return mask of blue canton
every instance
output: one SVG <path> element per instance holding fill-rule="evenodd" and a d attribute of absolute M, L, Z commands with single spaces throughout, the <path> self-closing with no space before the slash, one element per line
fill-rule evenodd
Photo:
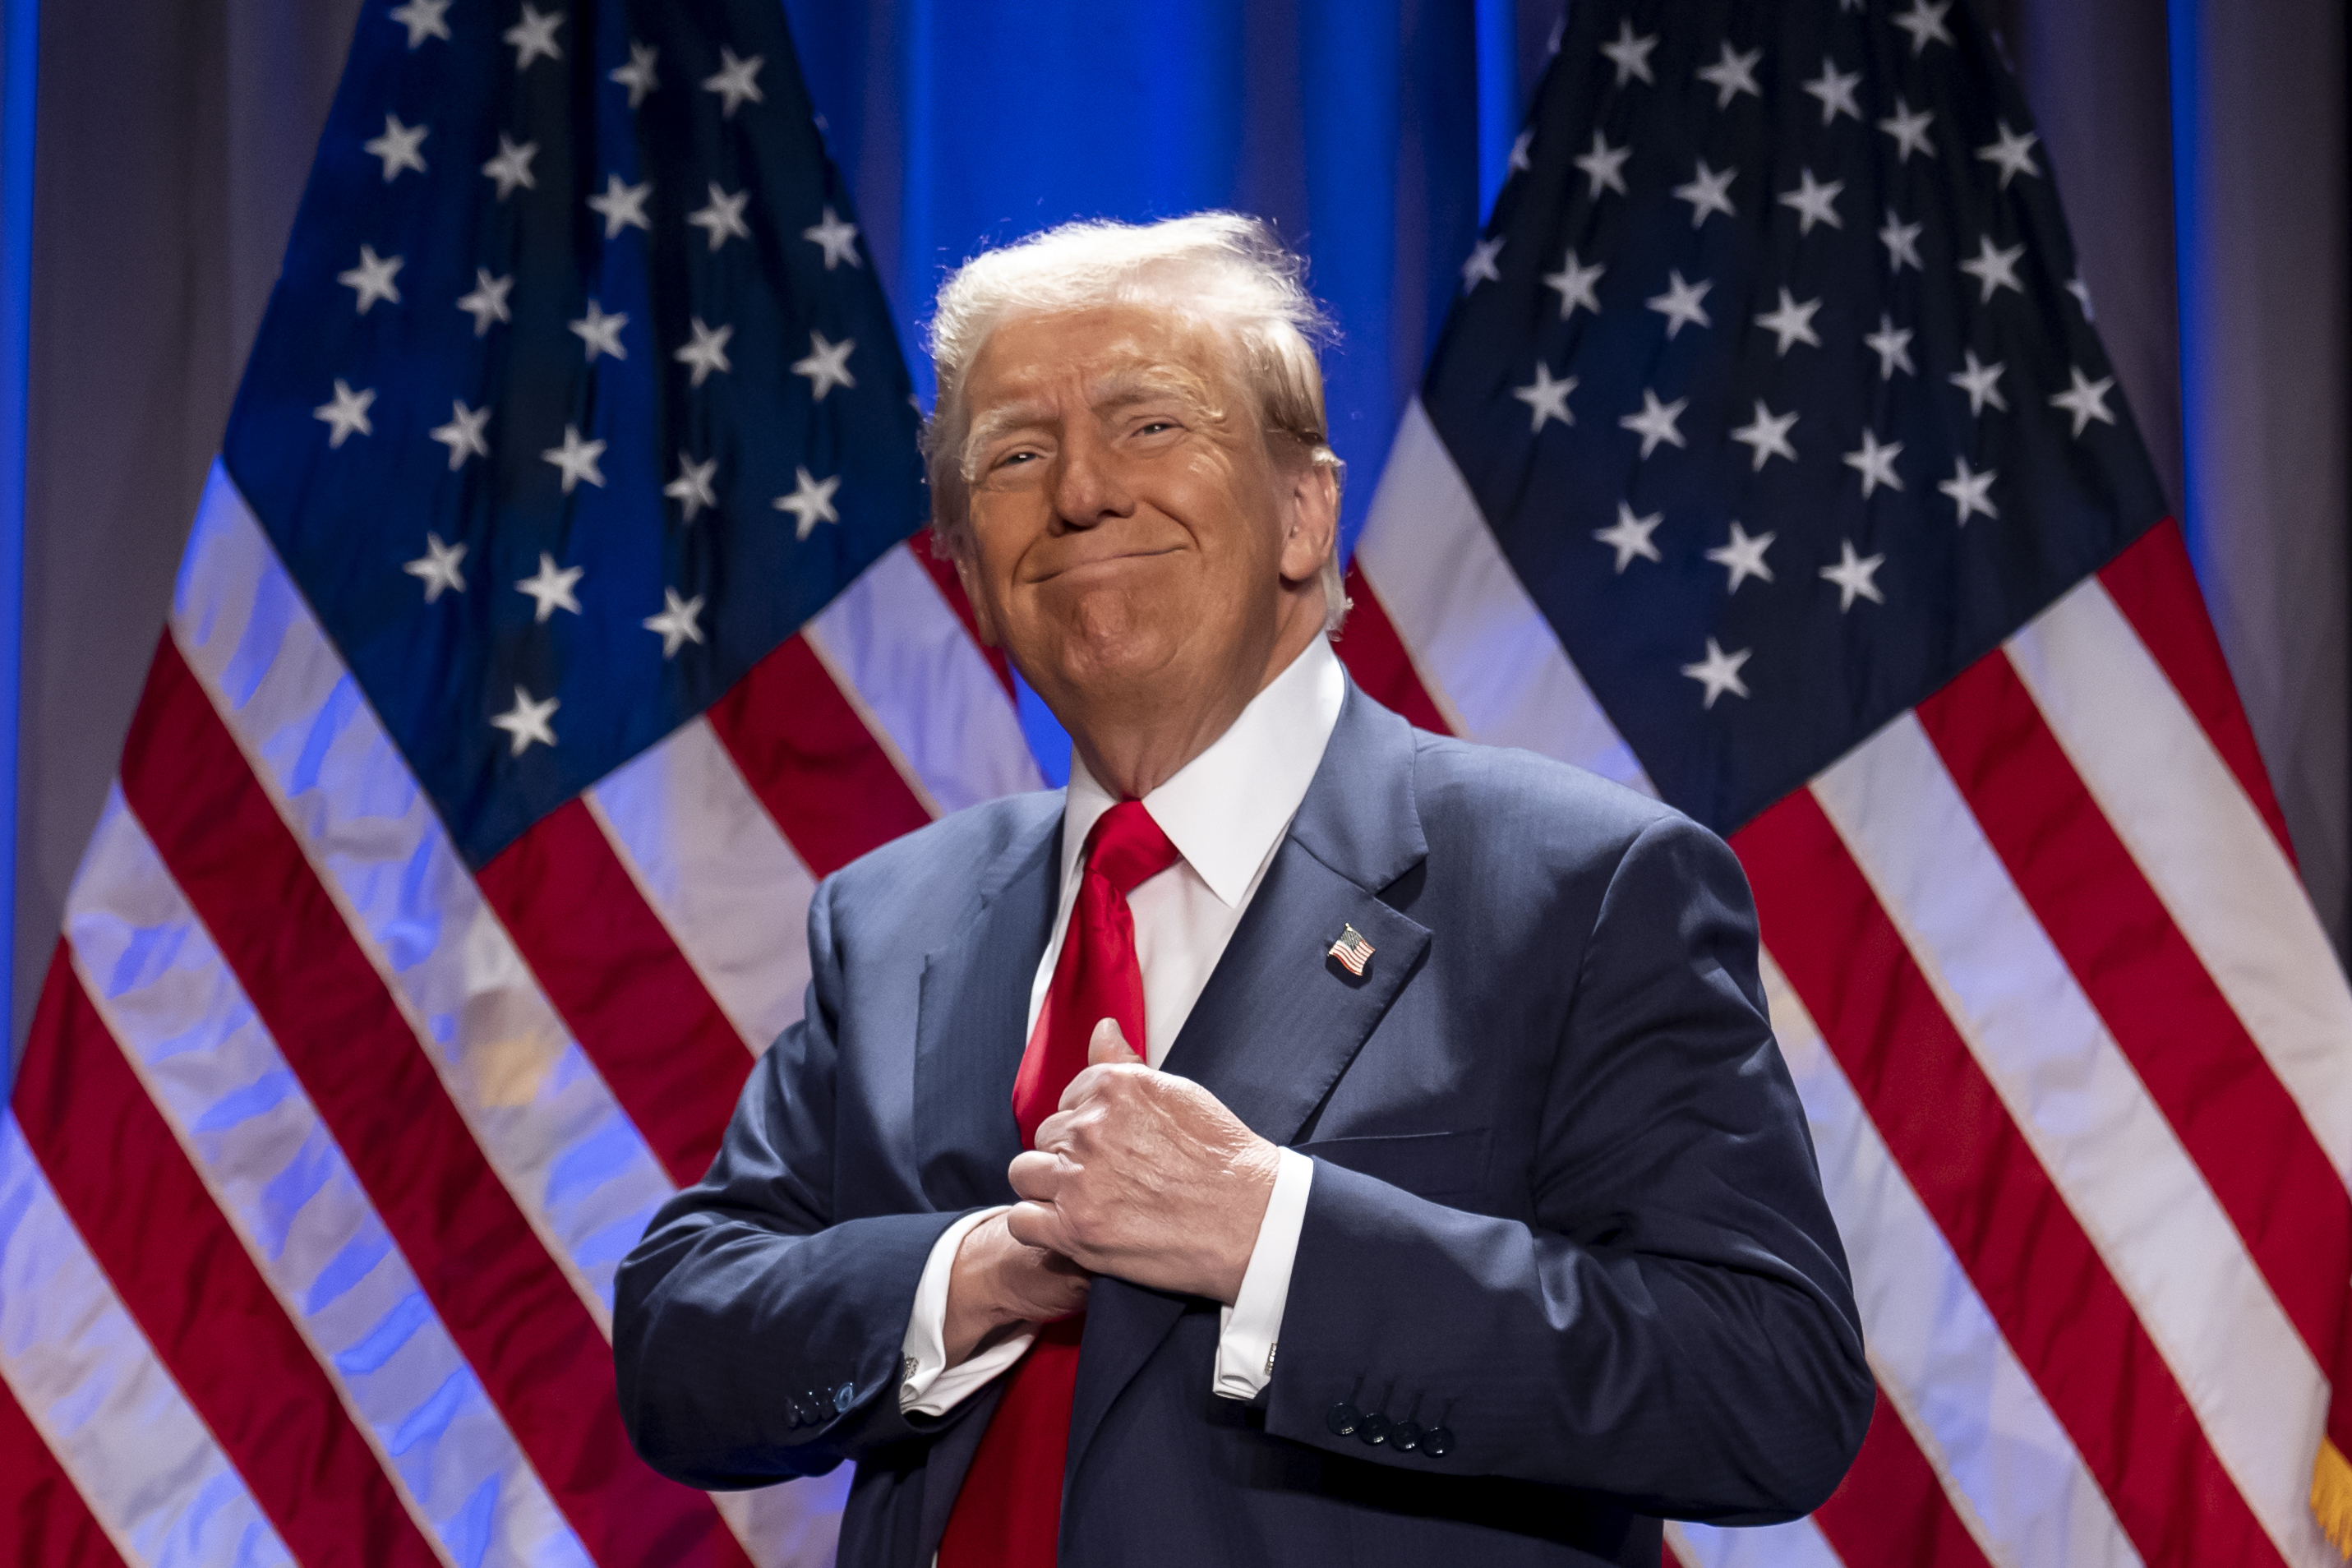
<path fill-rule="evenodd" d="M 541 816 L 701 711 L 926 517 L 915 405 L 896 335 L 773 0 L 597 0 L 538 6 L 502 0 L 369 0 L 225 443 L 225 464 L 470 862 L 480 866 Z"/>
<path fill-rule="evenodd" d="M 1989 651 L 2166 514 L 2165 500 L 2095 330 L 2043 147 L 1988 34 L 1965 4 L 1622 0 L 1573 6 L 1489 223 L 1423 384 L 1423 403 L 1516 571 L 1664 797 L 1720 831 L 1732 831 Z"/>

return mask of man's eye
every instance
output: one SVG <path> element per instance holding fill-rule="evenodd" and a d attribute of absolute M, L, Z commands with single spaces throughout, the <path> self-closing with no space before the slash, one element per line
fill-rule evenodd
<path fill-rule="evenodd" d="M 1139 426 L 1137 433 L 1147 435 L 1176 428 L 1174 422 L 1164 420 L 1150 421 Z"/>

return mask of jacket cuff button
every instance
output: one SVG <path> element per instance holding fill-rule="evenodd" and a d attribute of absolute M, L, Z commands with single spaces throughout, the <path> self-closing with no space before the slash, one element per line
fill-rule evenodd
<path fill-rule="evenodd" d="M 1360 1413 L 1350 1402 L 1343 1400 L 1331 1405 L 1325 1415 L 1326 1427 L 1333 1436 L 1344 1437 L 1354 1435 L 1362 1419 Z"/>
<path fill-rule="evenodd" d="M 1356 1434 L 1360 1441 L 1369 1446 L 1379 1447 L 1385 1442 L 1392 1427 L 1387 1417 L 1379 1411 L 1365 1415 Z"/>
<path fill-rule="evenodd" d="M 1439 1426 L 1427 1430 L 1420 1438 L 1419 1450 L 1424 1457 L 1433 1459 L 1443 1458 L 1452 1450 L 1455 1437 L 1447 1426 Z"/>

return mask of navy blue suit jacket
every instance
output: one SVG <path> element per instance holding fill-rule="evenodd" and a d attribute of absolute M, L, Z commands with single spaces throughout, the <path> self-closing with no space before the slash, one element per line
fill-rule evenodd
<path fill-rule="evenodd" d="M 1656 803 L 1549 760 L 1423 734 L 1353 689 L 1301 810 L 1163 1068 L 1199 1080 L 1259 1133 L 1318 1161 L 1269 1386 L 1246 1405 L 1212 1394 L 1217 1304 L 1099 1279 L 1086 1322 L 1065 1484 L 1064 1563 L 1656 1564 L 1660 1516 L 1754 1522 L 1800 1515 L 1830 1493 L 1858 1447 L 1874 1402 L 1843 1254 L 1822 1196 L 1801 1110 L 1764 1014 L 1752 905 L 1738 865 L 1718 838 Z M 1012 1200 L 1005 1167 L 1022 1147 L 1010 1105 L 1032 982 L 1056 910 L 1060 797 L 1040 794 L 960 812 L 827 879 L 811 910 L 809 1008 L 755 1068 L 709 1175 L 666 1205 L 620 1271 L 614 1331 L 624 1412 L 640 1452 L 662 1472 L 703 1488 L 756 1487 L 856 1461 L 840 1552 L 845 1568 L 926 1568 L 1002 1383 L 935 1421 L 899 1413 L 900 1345 L 933 1241 L 961 1213 Z M 1328 1415 L 1339 1402 L 1453 1434 L 1442 1458 L 1335 1434 Z M 1350 922 L 1376 949 L 1360 979 L 1326 955 Z"/>

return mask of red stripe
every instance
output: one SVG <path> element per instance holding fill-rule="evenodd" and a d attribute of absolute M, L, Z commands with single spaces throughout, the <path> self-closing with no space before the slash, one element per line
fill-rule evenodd
<path fill-rule="evenodd" d="M 929 823 L 931 816 L 804 637 L 796 635 L 762 659 L 706 714 L 750 786 L 812 873 L 820 879 L 890 839 Z"/>
<path fill-rule="evenodd" d="M 1841 1558 L 1851 1563 L 1902 1563 L 1913 1568 L 1991 1568 L 1979 1544 L 1961 1521 L 1950 1498 L 1909 1428 L 1880 1393 L 1863 1447 L 1843 1482 L 1811 1519 Z"/>
<path fill-rule="evenodd" d="M 1983 658 L 1917 710 L 1920 721 L 2011 878 L 2195 1163 L 2319 1364 L 2331 1366 L 2352 1268 L 2352 1199 L 2288 1093 L 2068 760 L 2010 659 Z"/>
<path fill-rule="evenodd" d="M 2098 574 L 2101 584 L 2179 695 L 2266 824 L 2292 864 L 2295 856 L 2285 823 L 2193 572 L 2178 524 L 2169 518 L 2144 535 Z"/>
<path fill-rule="evenodd" d="M 928 529 L 908 540 L 903 547 L 923 566 L 968 633 L 975 647 L 992 668 L 1009 697 L 1015 696 L 1011 668 L 1003 649 L 983 643 L 974 610 L 953 564 L 935 552 Z"/>
<path fill-rule="evenodd" d="M 119 1568 L 124 1562 L 94 1517 L 87 1502 L 5 1384 L 0 1384 L 0 1538 L 9 1542 L 10 1561 L 20 1568 Z"/>
<path fill-rule="evenodd" d="M 620 1421 L 608 1347 L 589 1313 L 490 1165 L 407 1022 L 171 640 L 160 649 L 123 754 L 123 794 L 298 1077 L 444 1322 L 583 1545 L 603 1563 L 746 1563 L 708 1498 L 657 1477 L 633 1455 Z"/>
<path fill-rule="evenodd" d="M 2010 1117 L 1810 790 L 1800 790 L 1756 818 L 1732 840 L 1753 882 L 1767 943 L 1808 1007 L 1890 1151 L 1958 1257 L 1983 1301 L 2080 1452 L 2147 1563 L 2278 1563 L 2278 1554 L 2213 1454 L 2177 1383 L 2078 1223 Z"/>
<path fill-rule="evenodd" d="M 477 879 L 553 1005 L 627 1114 L 678 1186 L 692 1184 L 709 1169 L 753 1058 L 644 896 L 584 802 L 576 798 L 541 820 L 478 873 Z"/>
<path fill-rule="evenodd" d="M 1355 681 L 1366 693 L 1417 726 L 1440 734 L 1454 733 L 1423 680 L 1405 645 L 1371 584 L 1358 566 L 1350 564 L 1345 580 L 1351 608 L 1334 647 Z"/>
<path fill-rule="evenodd" d="M 209 1193 L 83 989 L 62 941 L 54 953 L 13 1096 L 17 1118 L 65 1210 L 152 1347 L 296 1559 L 307 1563 L 434 1565 L 438 1562 L 322 1368 Z"/>

